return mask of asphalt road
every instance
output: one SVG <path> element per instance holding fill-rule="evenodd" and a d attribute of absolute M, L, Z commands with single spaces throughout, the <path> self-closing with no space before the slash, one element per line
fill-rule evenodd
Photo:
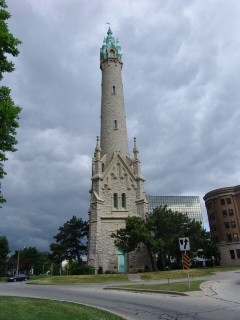
<path fill-rule="evenodd" d="M 193 293 L 189 296 L 180 296 L 173 294 L 140 293 L 108 290 L 104 290 L 104 287 L 110 286 L 109 284 L 93 285 L 66 285 L 62 286 L 52 285 L 29 285 L 25 283 L 0 283 L 0 295 L 13 296 L 53 299 L 76 302 L 102 308 L 109 311 L 122 316 L 126 319 L 157 320 L 155 319 L 170 320 L 240 320 L 240 272 L 231 272 L 219 273 L 212 278 L 205 293 Z"/>

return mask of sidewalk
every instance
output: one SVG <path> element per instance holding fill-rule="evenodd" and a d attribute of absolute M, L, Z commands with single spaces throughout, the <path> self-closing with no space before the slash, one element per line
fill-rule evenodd
<path fill-rule="evenodd" d="M 200 277 L 198 278 L 191 278 L 191 281 L 201 280 L 206 281 L 201 284 L 200 288 L 202 291 L 181 292 L 165 290 L 143 289 L 128 288 L 124 288 L 125 284 L 129 286 L 131 284 L 127 283 L 118 283 L 116 287 L 114 286 L 108 286 L 103 289 L 106 290 L 115 290 L 122 291 L 143 292 L 149 293 L 168 294 L 182 296 L 199 296 L 197 297 L 204 296 L 211 296 L 216 295 L 216 292 L 212 288 L 215 282 L 208 279 L 210 278 L 204 278 Z M 128 280 L 135 283 L 133 284 L 165 284 L 167 280 L 160 280 L 146 281 L 142 280 L 139 274 L 127 274 Z M 184 282 L 187 280 L 182 278 L 180 279 L 170 279 L 171 283 L 176 282 Z M 118 287 L 121 286 L 123 287 Z"/>

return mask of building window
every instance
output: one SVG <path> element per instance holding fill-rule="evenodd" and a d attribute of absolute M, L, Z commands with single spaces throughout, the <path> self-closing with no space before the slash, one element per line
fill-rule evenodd
<path fill-rule="evenodd" d="M 212 202 L 208 202 L 207 204 L 207 208 L 210 209 L 212 208 Z"/>
<path fill-rule="evenodd" d="M 228 210 L 229 216 L 233 216 L 234 214 L 233 209 L 230 209 Z"/>
<path fill-rule="evenodd" d="M 231 259 L 235 259 L 235 254 L 234 250 L 229 250 L 231 258 Z"/>
<path fill-rule="evenodd" d="M 113 201 L 114 203 L 114 209 L 118 209 L 118 197 L 116 193 L 114 193 Z"/>
<path fill-rule="evenodd" d="M 214 221 L 215 217 L 215 214 L 213 212 L 212 214 L 212 218 Z"/>
<path fill-rule="evenodd" d="M 117 120 L 114 120 L 114 128 L 115 130 L 118 129 Z"/>
<path fill-rule="evenodd" d="M 227 210 L 223 210 L 222 213 L 223 211 L 223 216 L 226 217 L 227 215 Z"/>
<path fill-rule="evenodd" d="M 220 199 L 220 201 L 221 205 L 225 205 L 225 199 Z"/>
<path fill-rule="evenodd" d="M 114 58 L 115 56 L 115 51 L 114 50 L 110 50 L 110 57 Z"/>
<path fill-rule="evenodd" d="M 237 258 L 240 259 L 240 249 L 236 249 L 237 254 Z"/>
<path fill-rule="evenodd" d="M 227 228 L 227 230 L 230 226 L 229 227 L 229 222 L 225 222 L 224 225 L 225 223 L 225 228 Z"/>
<path fill-rule="evenodd" d="M 239 240 L 238 233 L 233 233 L 233 240 L 234 242 L 238 242 Z"/>
<path fill-rule="evenodd" d="M 226 198 L 226 202 L 227 204 L 231 204 L 231 198 Z"/>
<path fill-rule="evenodd" d="M 112 93 L 115 94 L 116 94 L 116 87 L 114 85 L 112 88 Z"/>
<path fill-rule="evenodd" d="M 234 228 L 236 227 L 236 222 L 235 221 L 231 221 L 231 227 Z"/>
<path fill-rule="evenodd" d="M 231 234 L 227 234 L 227 238 L 228 242 L 232 242 L 232 235 Z"/>
<path fill-rule="evenodd" d="M 126 209 L 126 196 L 124 192 L 122 195 L 122 208 Z"/>
<path fill-rule="evenodd" d="M 218 243 L 218 237 L 216 236 L 217 237 L 212 237 L 212 239 L 214 243 Z"/>

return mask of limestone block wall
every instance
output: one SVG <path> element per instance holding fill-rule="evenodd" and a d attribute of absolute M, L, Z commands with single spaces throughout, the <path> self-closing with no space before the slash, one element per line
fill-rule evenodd
<path fill-rule="evenodd" d="M 107 155 L 107 159 L 106 163 L 108 164 L 114 151 L 120 151 L 122 156 L 125 156 L 129 154 L 127 135 L 126 120 L 124 102 L 122 81 L 122 77 L 121 72 L 122 64 L 116 59 L 108 59 L 102 63 L 102 92 L 101 115 L 101 133 L 100 142 L 102 153 Z"/>
<path fill-rule="evenodd" d="M 118 262 L 117 259 L 117 249 L 115 245 L 114 244 L 114 239 L 109 236 L 118 229 L 123 228 L 124 228 L 125 224 L 125 220 L 102 220 L 101 222 L 102 246 L 102 266 L 104 271 L 109 270 L 113 272 L 118 272 L 117 267 Z"/>
<path fill-rule="evenodd" d="M 99 252 L 101 252 L 101 244 L 102 243 L 97 240 L 101 238 L 101 227 L 100 229 L 101 223 L 100 216 L 102 204 L 95 202 L 96 203 L 91 203 L 89 214 L 89 222 L 90 228 L 89 232 L 88 251 L 88 265 L 94 266 L 96 268 L 100 263 L 101 265 L 101 259 L 99 262 L 100 257 Z"/>
<path fill-rule="evenodd" d="M 146 248 L 143 244 L 141 244 L 139 249 L 136 249 L 135 251 L 128 254 L 128 267 L 129 273 L 135 273 L 141 271 L 139 270 L 144 271 L 146 267 L 147 267 L 149 271 L 152 271 L 152 268 L 150 258 Z"/>
<path fill-rule="evenodd" d="M 109 270 L 113 272 L 118 272 L 118 258 L 117 249 L 114 243 L 114 239 L 110 235 L 118 229 L 125 227 L 125 219 L 129 216 L 139 216 L 144 218 L 147 211 L 147 203 L 143 189 L 143 179 L 139 185 L 131 174 L 132 168 L 127 169 L 127 165 L 121 167 L 117 155 L 116 156 L 109 165 L 112 169 L 108 173 L 108 183 L 106 184 L 106 178 L 102 177 L 96 178 L 96 182 L 101 190 L 101 201 L 95 199 L 91 205 L 91 212 L 90 216 L 91 222 L 91 234 L 90 239 L 88 264 L 95 267 L 96 273 L 100 265 L 103 269 L 103 271 Z M 145 247 L 141 246 L 139 250 L 127 254 L 127 272 L 136 272 L 140 269 L 144 270 L 147 265 L 149 269 L 151 269 L 151 265 L 149 257 Z M 114 208 L 113 194 L 118 194 L 118 208 Z M 122 196 L 123 192 L 126 196 L 126 207 L 122 209 Z M 94 187 L 95 192 L 99 189 Z M 139 193 L 139 187 L 141 187 L 141 192 Z M 139 199 L 141 193 L 142 199 Z M 95 184 L 94 179 L 93 186 Z"/>
<path fill-rule="evenodd" d="M 125 220 L 101 220 L 101 231 L 102 237 L 101 242 L 102 246 L 102 250 L 101 254 L 102 258 L 102 263 L 100 264 L 103 268 L 103 271 L 109 270 L 113 272 L 118 272 L 118 262 L 117 249 L 114 243 L 114 239 L 109 236 L 118 229 L 125 227 Z M 146 266 L 151 270 L 151 264 L 149 256 L 146 249 L 144 245 L 141 245 L 140 248 L 131 253 L 127 254 L 127 272 L 137 272 L 140 270 L 144 270 Z"/>

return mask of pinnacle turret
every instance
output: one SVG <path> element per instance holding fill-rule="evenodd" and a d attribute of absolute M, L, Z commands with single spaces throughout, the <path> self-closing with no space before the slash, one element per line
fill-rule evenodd
<path fill-rule="evenodd" d="M 133 151 L 134 155 L 134 159 L 138 159 L 138 155 L 139 151 L 137 146 L 136 137 L 134 137 L 134 147 Z"/>
<path fill-rule="evenodd" d="M 98 160 L 100 158 L 101 154 L 101 148 L 99 142 L 99 136 L 97 136 L 97 141 L 95 151 L 96 156 L 95 156 Z"/>

